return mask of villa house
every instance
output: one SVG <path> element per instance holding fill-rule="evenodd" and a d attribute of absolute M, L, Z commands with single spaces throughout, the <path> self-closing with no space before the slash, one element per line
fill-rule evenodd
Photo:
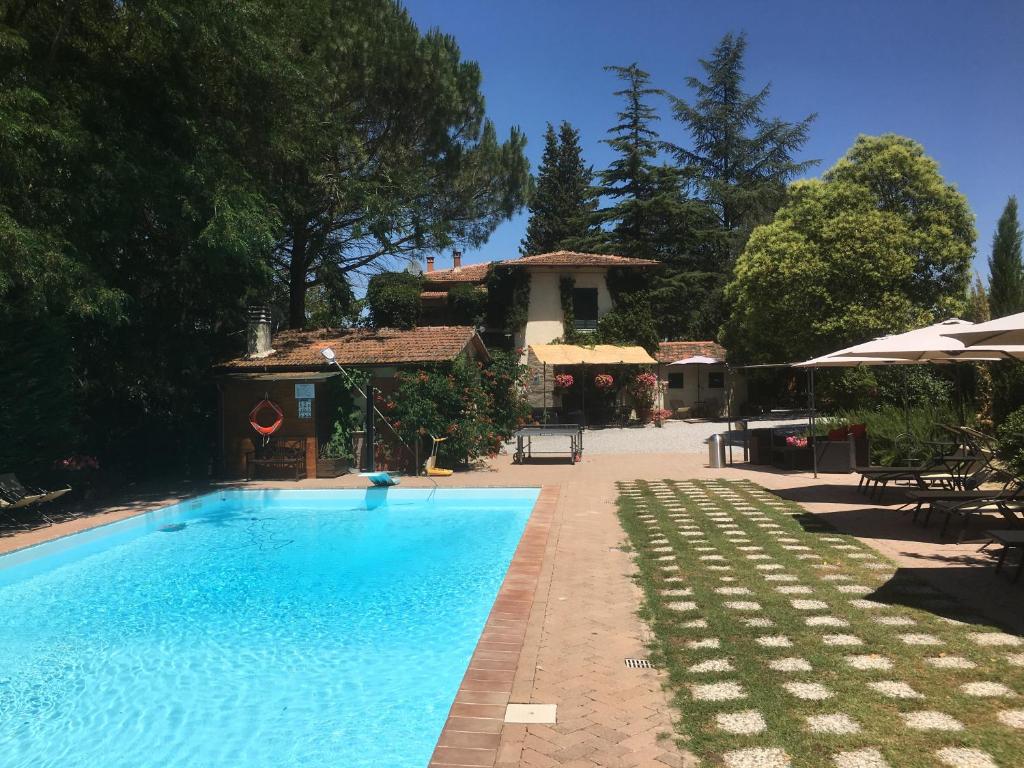
<path fill-rule="evenodd" d="M 659 262 L 611 255 L 558 251 L 496 262 L 462 266 L 460 253 L 455 252 L 451 269 L 436 270 L 434 257 L 428 257 L 422 295 L 423 316 L 421 322 L 446 322 L 448 291 L 457 285 L 468 285 L 484 292 L 488 273 L 492 266 L 525 271 L 529 277 L 529 297 L 525 324 L 519 329 L 485 329 L 486 338 L 505 337 L 507 346 L 522 350 L 522 361 L 530 367 L 529 392 L 531 405 L 536 409 L 560 405 L 560 395 L 555 388 L 553 375 L 534 354 L 533 348 L 549 344 L 566 336 L 563 294 L 566 278 L 571 278 L 572 320 L 575 332 L 585 335 L 596 330 L 599 319 L 613 309 L 613 303 L 607 280 L 612 268 L 649 269 L 657 267 Z M 618 355 L 608 357 L 608 366 L 621 364 Z M 644 355 L 643 362 L 653 365 L 655 360 Z"/>

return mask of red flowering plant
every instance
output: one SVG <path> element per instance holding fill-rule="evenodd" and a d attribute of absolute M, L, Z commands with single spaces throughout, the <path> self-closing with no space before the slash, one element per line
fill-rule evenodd
<path fill-rule="evenodd" d="M 639 421 L 645 423 L 652 420 L 658 382 L 657 376 L 653 373 L 644 371 L 635 375 L 628 385 L 628 390 L 633 400 Z"/>
<path fill-rule="evenodd" d="M 385 412 L 390 422 L 411 447 L 422 437 L 423 447 L 420 458 L 424 460 L 431 446 L 429 435 L 449 437 L 441 446 L 442 462 L 461 463 L 497 453 L 515 429 L 529 417 L 529 407 L 525 397 L 525 368 L 511 355 L 494 352 L 488 365 L 460 358 L 450 364 L 398 375 L 398 387 L 390 397 L 393 407 Z"/>
<path fill-rule="evenodd" d="M 74 455 L 58 461 L 54 465 L 55 469 L 67 471 L 77 472 L 85 470 L 99 470 L 99 462 L 97 458 L 93 456 L 83 455 Z"/>
<path fill-rule="evenodd" d="M 602 373 L 594 376 L 594 385 L 597 390 L 604 391 L 610 390 L 614 385 L 614 379 L 610 374 Z"/>
<path fill-rule="evenodd" d="M 573 386 L 574 382 L 574 378 L 571 374 L 564 373 L 554 375 L 554 385 L 556 389 L 567 390 Z"/>
<path fill-rule="evenodd" d="M 805 436 L 803 437 L 791 435 L 786 437 L 786 444 L 788 447 L 801 448 L 806 448 L 808 445 L 808 438 Z"/>

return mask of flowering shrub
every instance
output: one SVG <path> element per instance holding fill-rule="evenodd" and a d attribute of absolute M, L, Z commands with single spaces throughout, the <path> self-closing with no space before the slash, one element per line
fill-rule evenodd
<path fill-rule="evenodd" d="M 808 437 L 786 436 L 786 445 L 790 447 L 800 448 L 804 448 L 808 446 Z"/>
<path fill-rule="evenodd" d="M 614 380 L 612 376 L 608 374 L 597 374 L 594 378 L 594 385 L 596 389 L 604 391 L 611 389 L 614 385 Z"/>
<path fill-rule="evenodd" d="M 653 415 L 655 423 L 659 425 L 663 422 L 672 418 L 673 412 L 668 409 L 657 409 Z"/>
<path fill-rule="evenodd" d="M 570 374 L 556 374 L 554 377 L 554 384 L 557 389 L 570 389 L 574 383 L 574 377 Z"/>
<path fill-rule="evenodd" d="M 93 456 L 83 455 L 74 455 L 55 462 L 55 468 L 68 471 L 99 470 L 99 462 L 97 458 Z"/>
<path fill-rule="evenodd" d="M 417 439 L 424 438 L 425 446 L 429 448 L 429 435 L 449 437 L 440 450 L 447 459 L 459 462 L 497 453 L 516 428 L 525 422 L 529 415 L 524 386 L 526 369 L 514 356 L 493 352 L 490 366 L 459 357 L 453 364 L 398 374 L 398 389 L 384 400 L 382 410 L 391 424 L 412 447 Z"/>
<path fill-rule="evenodd" d="M 633 399 L 639 420 L 645 423 L 651 421 L 653 417 L 654 404 L 658 381 L 656 374 L 649 372 L 639 372 L 628 385 L 629 392 Z"/>

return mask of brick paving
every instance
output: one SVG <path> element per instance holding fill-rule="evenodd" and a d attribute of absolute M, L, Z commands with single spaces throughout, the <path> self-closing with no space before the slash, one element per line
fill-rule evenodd
<path fill-rule="evenodd" d="M 695 758 L 677 747 L 672 737 L 674 713 L 659 670 L 626 668 L 624 658 L 645 656 L 646 629 L 636 615 L 642 597 L 631 579 L 635 568 L 629 556 L 617 548 L 626 540 L 615 515 L 616 479 L 748 478 L 822 515 L 844 532 L 853 533 L 915 573 L 958 596 L 969 596 L 979 611 L 1013 625 L 1024 587 L 993 576 L 987 560 L 976 555 L 977 542 L 960 545 L 938 542 L 934 526 L 924 533 L 895 511 L 868 501 L 854 491 L 855 476 L 825 476 L 815 481 L 808 473 L 780 473 L 752 468 L 706 469 L 703 454 L 585 455 L 575 467 L 562 463 L 514 466 L 502 455 L 486 469 L 439 480 L 441 486 L 556 486 L 558 490 L 528 620 L 513 616 L 523 643 L 508 692 L 463 690 L 452 711 L 441 747 L 451 746 L 446 765 L 483 765 L 461 759 L 480 759 L 479 750 L 493 753 L 493 764 L 501 768 L 667 766 L 695 766 Z M 144 511 L 157 503 L 136 505 L 0 540 L 1 552 Z M 505 702 L 558 705 L 556 724 L 501 724 Z M 361 479 L 351 478 L 260 484 L 279 487 L 363 487 Z M 485 665 L 507 682 L 509 657 Z M 472 754 L 455 751 L 463 738 L 478 745 Z M 480 728 L 472 738 L 453 735 L 471 725 Z M 403 486 L 428 485 L 424 478 L 408 478 Z M 477 718 L 487 723 L 466 723 L 464 718 Z M 486 647 L 473 658 L 484 661 Z"/>

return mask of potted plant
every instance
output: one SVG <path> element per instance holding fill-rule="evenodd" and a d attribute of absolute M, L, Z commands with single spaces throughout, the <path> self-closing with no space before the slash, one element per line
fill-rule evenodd
<path fill-rule="evenodd" d="M 317 463 L 317 476 L 331 478 L 344 474 L 348 469 L 353 456 L 352 428 L 343 420 L 335 421 L 330 439 L 321 446 Z"/>

